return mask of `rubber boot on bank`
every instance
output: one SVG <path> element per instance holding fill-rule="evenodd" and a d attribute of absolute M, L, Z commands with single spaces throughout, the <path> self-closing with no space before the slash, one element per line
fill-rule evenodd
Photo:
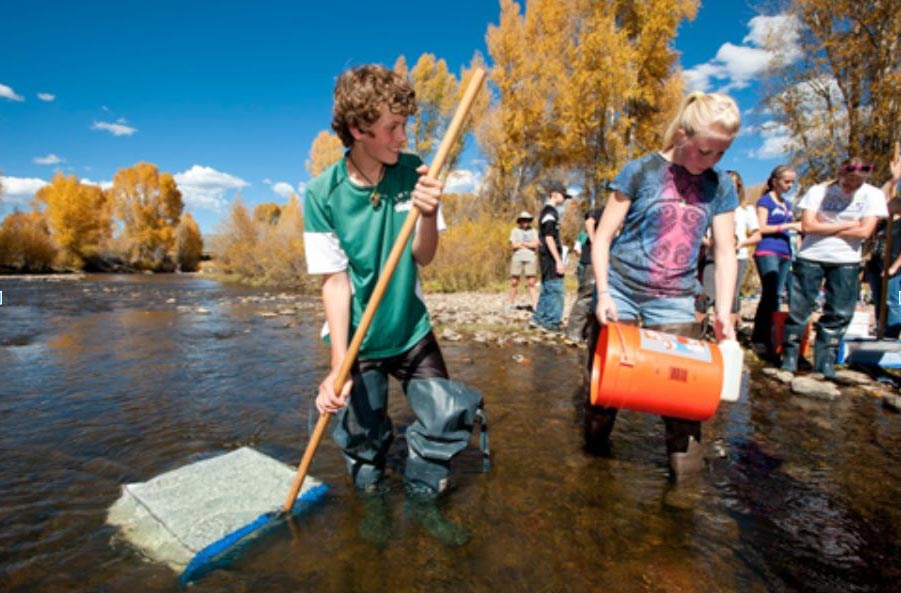
<path fill-rule="evenodd" d="M 781 370 L 787 371 L 793 373 L 797 372 L 798 365 L 799 345 L 794 343 L 786 344 L 784 342 L 783 347 L 781 365 Z"/>
<path fill-rule="evenodd" d="M 836 349 L 830 345 L 817 341 L 815 344 L 814 357 L 815 355 L 815 364 L 814 371 L 822 374 L 826 379 L 832 379 L 836 377 L 835 365 L 836 357 Z"/>

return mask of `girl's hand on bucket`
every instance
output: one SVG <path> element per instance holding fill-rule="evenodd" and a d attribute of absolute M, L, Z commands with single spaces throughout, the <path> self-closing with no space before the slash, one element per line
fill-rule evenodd
<path fill-rule="evenodd" d="M 612 321 L 613 322 L 618 321 L 616 307 L 608 291 L 603 291 L 599 293 L 598 304 L 596 310 L 596 316 L 598 320 L 602 325 Z"/>
<path fill-rule="evenodd" d="M 340 395 L 335 393 L 334 386 L 338 369 L 333 369 L 320 385 L 316 400 L 316 407 L 320 414 L 329 413 L 334 414 L 347 405 L 352 385 L 352 381 L 349 377 L 345 382 Z"/>
<path fill-rule="evenodd" d="M 724 314 L 716 313 L 714 321 L 714 331 L 717 342 L 721 342 L 724 340 L 735 340 L 735 329 L 731 320 L 731 316 L 728 312 Z"/>

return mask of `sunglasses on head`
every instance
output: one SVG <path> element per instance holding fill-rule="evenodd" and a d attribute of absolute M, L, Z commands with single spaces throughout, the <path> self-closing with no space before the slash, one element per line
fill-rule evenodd
<path fill-rule="evenodd" d="M 842 171 L 846 173 L 852 173 L 856 172 L 865 173 L 870 173 L 874 168 L 874 164 L 861 164 L 857 165 L 851 164 L 847 164 L 842 166 Z"/>

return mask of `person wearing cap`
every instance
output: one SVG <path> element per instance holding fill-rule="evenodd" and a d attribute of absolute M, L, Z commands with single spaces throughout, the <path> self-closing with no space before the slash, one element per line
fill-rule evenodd
<path fill-rule="evenodd" d="M 533 217 L 528 211 L 522 211 L 517 218 L 517 226 L 511 230 L 509 241 L 513 252 L 511 262 L 511 285 L 508 308 L 512 311 L 515 307 L 520 276 L 525 276 L 529 295 L 529 304 L 530 310 L 534 310 L 537 305 L 537 295 L 536 286 L 537 264 L 536 251 L 539 247 L 538 232 L 532 227 Z"/>
<path fill-rule="evenodd" d="M 556 182 L 549 185 L 548 191 L 549 196 L 539 216 L 539 259 L 541 275 L 541 289 L 537 305 L 530 324 L 547 331 L 560 332 L 564 303 L 563 277 L 564 273 L 563 250 L 560 235 L 560 213 L 566 200 L 573 196 L 568 195 L 562 183 Z"/>

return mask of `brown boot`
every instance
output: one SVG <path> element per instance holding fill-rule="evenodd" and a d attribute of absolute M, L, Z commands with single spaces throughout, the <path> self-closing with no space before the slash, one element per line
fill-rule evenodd
<path fill-rule="evenodd" d="M 704 468 L 704 460 L 703 451 L 699 442 L 693 437 L 689 437 L 688 446 L 687 451 L 672 453 L 669 456 L 669 463 L 673 479 L 677 481 L 696 475 L 702 472 Z"/>

